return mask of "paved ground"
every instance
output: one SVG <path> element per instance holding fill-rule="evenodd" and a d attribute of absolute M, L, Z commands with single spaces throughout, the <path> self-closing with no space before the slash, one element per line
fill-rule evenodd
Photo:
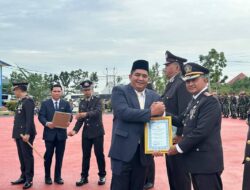
<path fill-rule="evenodd" d="M 107 168 L 107 185 L 100 187 L 97 184 L 98 177 L 97 174 L 97 165 L 94 155 L 91 159 L 91 167 L 89 180 L 89 184 L 80 188 L 75 187 L 75 181 L 79 179 L 81 168 L 81 134 L 67 140 L 67 143 L 62 172 L 62 176 L 65 182 L 63 186 L 56 185 L 48 186 L 44 184 L 44 177 L 43 162 L 35 153 L 35 175 L 33 189 L 42 190 L 42 189 L 55 190 L 83 189 L 86 190 L 109 190 L 111 176 L 110 165 L 110 161 L 106 156 Z M 222 133 L 224 150 L 225 170 L 223 174 L 224 190 L 240 190 L 242 182 L 242 174 L 243 168 L 242 163 L 244 152 L 245 142 L 247 131 L 247 126 L 244 121 L 228 119 L 223 119 Z M 22 189 L 22 186 L 11 186 L 10 181 L 18 178 L 20 174 L 19 169 L 19 164 L 15 144 L 11 137 L 13 117 L 0 117 L 0 190 Z M 164 159 L 162 158 L 156 158 L 156 179 L 155 190 L 168 190 L 167 180 Z M 104 121 L 106 133 L 105 138 L 105 154 L 107 156 L 110 145 L 112 122 L 112 115 L 104 115 Z M 45 152 L 44 143 L 42 139 L 42 132 L 43 128 L 36 118 L 36 126 L 38 133 L 34 145 L 42 155 Z M 72 128 L 72 124 L 70 128 Z"/>

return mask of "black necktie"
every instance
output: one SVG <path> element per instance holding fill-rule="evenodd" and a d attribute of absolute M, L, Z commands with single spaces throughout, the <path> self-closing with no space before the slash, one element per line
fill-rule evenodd
<path fill-rule="evenodd" d="M 55 105 L 55 110 L 58 110 L 58 102 L 56 100 Z"/>

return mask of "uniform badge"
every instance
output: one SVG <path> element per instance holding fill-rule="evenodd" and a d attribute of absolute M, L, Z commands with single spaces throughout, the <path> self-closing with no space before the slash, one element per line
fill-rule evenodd
<path fill-rule="evenodd" d="M 186 74 L 192 72 L 192 66 L 190 65 L 186 65 L 184 69 Z"/>
<path fill-rule="evenodd" d="M 189 117 L 190 115 L 190 120 L 192 120 L 195 116 L 196 111 L 197 109 L 197 105 L 195 105 L 190 111 Z"/>
<path fill-rule="evenodd" d="M 18 104 L 16 108 L 18 114 L 20 114 L 22 110 L 22 102 L 18 102 Z"/>

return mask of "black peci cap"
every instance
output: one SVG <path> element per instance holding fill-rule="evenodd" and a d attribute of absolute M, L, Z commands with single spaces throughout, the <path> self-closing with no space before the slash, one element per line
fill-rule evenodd
<path fill-rule="evenodd" d="M 133 64 L 131 71 L 132 72 L 136 70 L 136 69 L 140 69 L 145 70 L 148 72 L 149 72 L 149 65 L 148 61 L 144 60 L 136 60 Z"/>

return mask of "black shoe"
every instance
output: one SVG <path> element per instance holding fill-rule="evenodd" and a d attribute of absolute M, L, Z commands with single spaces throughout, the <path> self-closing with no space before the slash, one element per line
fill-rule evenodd
<path fill-rule="evenodd" d="M 61 178 L 54 180 L 55 183 L 61 185 L 65 184 L 64 183 L 64 180 Z"/>
<path fill-rule="evenodd" d="M 88 183 L 88 178 L 86 177 L 81 177 L 81 179 L 80 180 L 76 182 L 76 186 L 81 186 Z"/>
<path fill-rule="evenodd" d="M 144 185 L 144 189 L 150 189 L 154 187 L 154 184 L 149 182 Z"/>
<path fill-rule="evenodd" d="M 30 189 L 28 188 L 32 187 L 33 183 L 31 182 L 25 182 L 23 188 L 24 189 Z"/>
<path fill-rule="evenodd" d="M 106 178 L 104 177 L 100 177 L 98 181 L 98 185 L 104 185 L 106 182 Z"/>
<path fill-rule="evenodd" d="M 45 184 L 50 185 L 52 184 L 52 179 L 50 178 L 45 178 Z"/>
<path fill-rule="evenodd" d="M 11 182 L 12 185 L 24 184 L 25 183 L 25 179 L 20 177 L 18 180 L 14 181 Z"/>

